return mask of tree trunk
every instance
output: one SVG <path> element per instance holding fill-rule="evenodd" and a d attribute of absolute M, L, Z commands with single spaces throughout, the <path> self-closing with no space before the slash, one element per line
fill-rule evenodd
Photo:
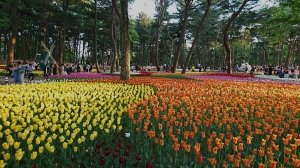
<path fill-rule="evenodd" d="M 228 42 L 228 31 L 232 23 L 237 16 L 238 16 L 245 6 L 247 4 L 248 0 L 244 0 L 243 4 L 240 7 L 238 11 L 234 12 L 228 21 L 228 22 L 223 32 L 224 37 L 223 37 L 225 49 L 227 54 L 226 53 L 227 62 L 228 70 L 227 68 L 227 73 L 232 73 L 232 65 L 231 58 L 232 60 L 231 55 L 230 48 Z"/>
<path fill-rule="evenodd" d="M 112 43 L 113 52 L 112 55 L 113 55 L 111 67 L 110 73 L 114 73 L 115 72 L 115 68 L 117 53 L 117 44 L 115 38 L 115 25 L 114 27 L 115 23 L 115 11 L 113 3 L 113 0 L 112 0 L 112 4 L 111 19 L 110 32 L 110 36 Z"/>
<path fill-rule="evenodd" d="M 280 51 L 279 62 L 280 67 L 282 65 L 282 61 L 284 50 L 284 42 L 282 42 Z"/>
<path fill-rule="evenodd" d="M 194 0 L 185 0 L 185 4 L 184 19 L 182 22 L 181 32 L 180 37 L 177 48 L 176 54 L 174 58 L 173 66 L 172 67 L 171 72 L 174 73 L 176 72 L 176 69 L 178 65 L 178 63 L 180 56 L 182 48 L 182 45 L 184 41 L 185 37 L 186 25 L 188 21 L 188 17 L 191 5 L 193 1 Z"/>
<path fill-rule="evenodd" d="M 128 8 L 128 0 L 121 0 L 121 18 L 120 20 L 122 27 L 121 33 L 123 45 L 122 52 L 122 59 L 121 70 L 120 79 L 123 80 L 130 80 L 130 40 L 129 27 Z"/>
<path fill-rule="evenodd" d="M 285 65 L 285 67 L 287 70 L 290 63 L 291 57 L 293 51 L 294 45 L 296 41 L 296 37 L 295 39 L 292 34 L 291 32 L 290 36 L 289 40 L 290 39 L 289 49 L 288 50 L 288 54 L 286 58 Z"/>
<path fill-rule="evenodd" d="M 183 68 L 181 74 L 185 74 L 187 68 L 190 60 L 192 56 L 194 49 L 195 48 L 199 38 L 199 35 L 202 29 L 203 24 L 205 20 L 206 19 L 210 9 L 211 4 L 211 0 L 207 0 L 207 5 L 204 15 L 202 17 L 197 29 L 197 31 L 195 35 L 195 37 L 192 43 L 192 45 L 189 52 L 187 57 Z"/>
<path fill-rule="evenodd" d="M 94 19 L 94 54 L 93 54 L 96 67 L 97 73 L 101 73 L 100 72 L 98 61 L 97 46 L 97 0 L 94 0 L 95 4 L 94 8 L 95 12 Z"/>
<path fill-rule="evenodd" d="M 170 46 L 171 44 L 169 52 L 169 64 L 171 64 L 172 55 L 173 55 L 174 44 L 174 40 L 171 36 L 170 31 L 168 26 L 169 22 L 166 24 L 166 26 L 167 30 L 170 41 Z"/>
<path fill-rule="evenodd" d="M 60 65 L 64 62 L 63 61 L 65 46 L 65 28 L 66 16 L 63 16 L 62 18 L 60 27 L 59 32 L 59 44 L 58 48 L 59 48 L 58 64 Z M 63 12 L 66 13 L 68 12 L 69 2 L 71 0 L 63 0 Z"/>
<path fill-rule="evenodd" d="M 9 45 L 9 55 L 8 55 L 6 64 L 9 65 L 11 61 L 12 63 L 14 60 L 14 53 L 15 45 L 17 37 L 18 31 L 18 15 L 17 10 L 18 0 L 13 0 L 15 1 L 10 4 L 12 4 L 11 11 L 11 22 L 12 22 L 11 24 L 12 34 Z"/>

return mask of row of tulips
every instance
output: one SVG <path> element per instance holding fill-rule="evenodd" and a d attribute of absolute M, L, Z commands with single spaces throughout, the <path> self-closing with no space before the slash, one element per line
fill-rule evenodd
<path fill-rule="evenodd" d="M 113 162 L 106 161 L 108 155 L 104 150 L 108 151 L 110 146 L 109 140 L 115 138 L 123 129 L 122 119 L 126 113 L 127 109 L 132 102 L 138 102 L 142 97 L 146 98 L 155 92 L 151 87 L 143 85 L 132 85 L 105 83 L 85 83 L 63 82 L 53 82 L 51 83 L 25 85 L 8 85 L 0 87 L 0 142 L 1 148 L 0 163 L 0 167 L 77 167 L 82 164 L 86 167 L 90 167 L 98 163 L 104 165 L 104 163 L 113 164 Z M 122 164 L 126 156 L 130 154 L 124 154 L 125 149 L 123 153 L 118 154 L 123 158 Z M 105 144 L 103 148 L 95 147 L 98 144 Z M 124 142 L 118 141 L 121 145 Z"/>
<path fill-rule="evenodd" d="M 32 85 L 1 86 L 0 99 L 7 103 L 0 104 L 1 115 L 0 126 L 2 148 L 9 148 L 1 150 L 0 165 L 10 167 L 16 167 L 20 164 L 36 165 L 36 167 L 47 167 L 51 164 L 57 167 L 75 167 L 79 165 L 87 167 L 107 166 L 142 167 L 258 167 L 299 167 L 299 106 L 296 101 L 300 99 L 300 92 L 293 92 L 300 89 L 298 85 L 276 85 L 272 83 L 257 83 L 229 81 L 218 81 L 210 79 L 194 80 L 179 80 L 148 77 L 138 77 L 126 82 L 115 78 L 91 79 L 84 83 L 54 83 L 46 84 Z M 117 134 L 113 132 L 114 129 L 132 133 L 130 139 L 114 138 Z"/>
<path fill-rule="evenodd" d="M 136 133 L 134 136 L 135 142 L 140 146 L 139 150 L 145 154 L 147 150 L 146 160 L 153 159 L 154 166 L 175 167 L 181 166 L 192 167 L 258 167 L 262 168 L 267 167 L 300 167 L 299 148 L 300 143 L 299 130 L 299 106 L 300 92 L 294 92 L 300 89 L 298 85 L 276 85 L 273 83 L 242 82 L 230 81 L 219 81 L 208 79 L 190 81 L 153 78 L 137 78 L 126 83 L 154 85 L 157 89 L 156 94 L 140 101 L 136 104 L 132 104 L 128 110 L 128 114 L 131 121 L 129 128 Z M 116 79 L 111 82 L 119 82 Z"/>

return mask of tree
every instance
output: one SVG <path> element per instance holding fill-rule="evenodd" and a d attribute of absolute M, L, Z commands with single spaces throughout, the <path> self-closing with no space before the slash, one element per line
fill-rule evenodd
<path fill-rule="evenodd" d="M 156 6 L 157 16 L 157 29 L 156 36 L 155 41 L 156 39 L 155 46 L 155 63 L 153 63 L 157 66 L 159 66 L 158 55 L 159 42 L 162 29 L 162 27 L 165 16 L 166 11 L 170 4 L 170 0 L 156 0 L 155 2 Z"/>
<path fill-rule="evenodd" d="M 184 13 L 184 17 L 182 21 L 180 33 L 180 37 L 178 43 L 176 54 L 174 58 L 174 62 L 172 66 L 171 72 L 174 73 L 176 72 L 176 69 L 178 65 L 178 63 L 182 48 L 182 44 L 184 43 L 185 37 L 186 27 L 188 20 L 188 18 L 191 6 L 193 2 L 193 0 L 185 0 L 184 3 L 185 1 Z"/>
<path fill-rule="evenodd" d="M 129 26 L 128 7 L 128 0 L 121 0 L 121 17 L 120 21 L 122 26 L 121 32 L 122 40 L 122 44 L 121 69 L 120 79 L 123 80 L 130 80 L 130 43 Z"/>
<path fill-rule="evenodd" d="M 17 37 L 18 29 L 18 8 L 17 10 L 18 4 L 18 0 L 13 0 L 9 3 L 11 3 L 11 23 L 12 35 L 10 39 L 9 50 L 9 56 L 7 58 L 7 63 L 5 64 L 9 65 L 11 61 L 12 63 L 14 59 L 14 53 L 15 45 Z"/>
<path fill-rule="evenodd" d="M 189 52 L 187 57 L 183 68 L 181 74 L 185 74 L 185 72 L 189 63 L 190 59 L 198 41 L 200 32 L 201 32 L 203 24 L 207 16 L 210 9 L 211 4 L 211 0 L 207 0 L 207 4 L 205 12 L 202 17 L 197 29 L 197 31 L 195 35 L 195 37 L 192 43 L 192 45 Z"/>
<path fill-rule="evenodd" d="M 223 32 L 223 39 L 226 52 L 227 63 L 228 69 L 227 68 L 227 73 L 232 73 L 232 61 L 231 52 L 228 42 L 228 31 L 231 25 L 234 20 L 241 12 L 246 5 L 249 0 L 244 0 L 242 4 L 239 8 L 238 11 L 234 12 L 233 13 L 227 22 L 227 24 L 224 29 Z"/>

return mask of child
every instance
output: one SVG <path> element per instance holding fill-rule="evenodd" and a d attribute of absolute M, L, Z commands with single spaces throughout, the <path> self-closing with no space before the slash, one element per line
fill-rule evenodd
<path fill-rule="evenodd" d="M 28 73 L 28 77 L 29 81 L 32 81 L 34 78 L 33 70 L 32 65 L 30 62 L 28 69 L 27 67 Z"/>

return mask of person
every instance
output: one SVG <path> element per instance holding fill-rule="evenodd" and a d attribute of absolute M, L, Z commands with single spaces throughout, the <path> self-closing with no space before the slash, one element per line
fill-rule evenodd
<path fill-rule="evenodd" d="M 32 64 L 30 62 L 28 69 L 27 68 L 28 72 L 28 80 L 31 81 L 34 79 L 33 68 Z"/>
<path fill-rule="evenodd" d="M 80 64 L 77 64 L 77 68 L 76 66 L 77 72 L 81 72 L 81 68 Z"/>
<path fill-rule="evenodd" d="M 88 62 L 85 67 L 85 69 L 86 67 L 85 72 L 90 72 L 90 66 Z"/>
<path fill-rule="evenodd" d="M 284 78 L 289 78 L 289 72 L 290 71 L 286 70 L 284 72 Z"/>
<path fill-rule="evenodd" d="M 292 74 L 293 77 L 291 78 L 295 79 L 299 78 L 297 76 L 297 71 L 295 69 L 291 69 L 293 70 L 292 71 L 291 70 Z"/>
<path fill-rule="evenodd" d="M 13 67 L 13 63 L 11 61 L 10 64 L 6 66 L 5 70 L 8 71 L 8 75 L 7 73 L 6 77 L 10 77 L 13 78 L 13 70 L 12 72 Z"/>
<path fill-rule="evenodd" d="M 13 73 L 14 84 L 15 83 L 17 83 L 18 82 L 18 78 L 19 74 L 17 68 L 18 68 L 17 64 L 14 64 L 12 69 Z"/>
<path fill-rule="evenodd" d="M 17 67 L 15 71 L 16 75 L 15 73 L 16 77 L 16 80 L 14 80 L 16 84 L 18 81 L 19 83 L 22 84 L 24 83 L 24 81 L 25 68 L 20 61 L 17 62 Z"/>

